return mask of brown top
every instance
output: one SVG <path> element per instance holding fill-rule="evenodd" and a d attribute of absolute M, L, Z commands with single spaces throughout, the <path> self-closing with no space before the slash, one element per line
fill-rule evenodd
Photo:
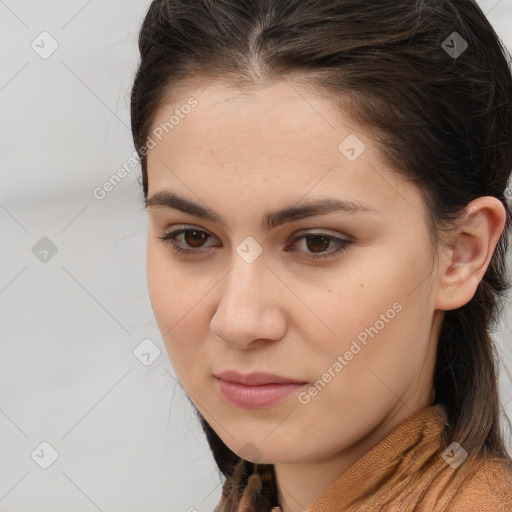
<path fill-rule="evenodd" d="M 463 458 L 465 451 L 457 445 L 446 447 L 442 445 L 442 434 L 446 420 L 446 412 L 441 405 L 435 404 L 418 411 L 405 420 L 355 463 L 326 489 L 307 512 L 350 512 L 354 511 L 419 512 L 512 512 L 512 469 L 502 460 L 481 457 L 473 464 Z M 401 484 L 404 476 L 417 473 L 421 466 L 430 456 L 434 457 L 434 465 L 410 490 Z M 399 508 L 391 493 L 403 488 L 410 501 L 403 508 Z M 226 509 L 244 512 L 252 509 L 246 504 L 251 501 L 248 497 L 240 500 L 235 508 L 226 507 Z M 366 496 L 363 500 L 349 508 L 351 498 Z M 256 482 L 257 475 L 252 475 L 253 486 L 261 489 L 261 483 Z M 222 499 L 214 512 L 224 512 Z M 272 512 L 280 512 L 279 507 L 273 507 Z M 455 485 L 452 481 L 456 475 L 459 479 Z M 453 484 L 446 489 L 445 484 Z"/>
<path fill-rule="evenodd" d="M 498 460 L 482 459 L 471 467 L 465 467 L 461 456 L 464 452 L 456 446 L 452 449 L 442 446 L 441 436 L 446 418 L 446 413 L 442 405 L 436 404 L 425 408 L 410 416 L 353 465 L 321 495 L 309 510 L 313 512 L 345 512 L 351 495 L 360 494 L 364 488 L 368 489 L 381 477 L 386 474 L 386 466 L 391 469 L 390 474 L 408 474 L 417 471 L 429 454 L 436 451 L 440 454 L 435 465 L 420 483 L 425 493 L 408 509 L 420 512 L 512 512 L 512 470 L 503 462 Z M 383 484 L 366 499 L 358 504 L 357 510 L 377 510 L 389 499 L 390 486 Z M 443 487 L 458 472 L 468 473 L 460 484 L 442 496 Z M 396 510 L 390 502 L 384 510 Z M 390 466 L 393 459 L 399 462 Z"/>

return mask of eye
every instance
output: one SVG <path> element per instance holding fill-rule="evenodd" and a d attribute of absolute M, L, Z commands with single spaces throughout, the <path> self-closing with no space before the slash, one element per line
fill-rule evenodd
<path fill-rule="evenodd" d="M 346 250 L 348 245 L 354 243 L 353 241 L 322 233 L 311 232 L 295 237 L 291 240 L 292 245 L 304 240 L 308 251 L 303 251 L 294 249 L 290 249 L 290 244 L 285 249 L 286 251 L 297 252 L 305 252 L 310 256 L 303 256 L 307 259 L 312 259 L 316 260 L 331 257 L 340 252 Z M 202 230 L 191 228 L 179 228 L 160 236 L 156 237 L 163 242 L 170 244 L 176 253 L 187 254 L 197 256 L 205 253 L 206 251 L 198 251 L 211 236 L 206 232 Z M 332 243 L 337 246 L 326 253 L 325 250 L 331 246 Z M 177 242 L 177 238 L 183 236 L 182 240 L 185 244 Z"/>
<path fill-rule="evenodd" d="M 156 237 L 163 242 L 170 244 L 174 251 L 178 253 L 191 254 L 197 255 L 198 251 L 194 247 L 200 248 L 202 243 L 210 237 L 210 235 L 204 231 L 198 229 L 186 228 L 181 228 L 164 234 L 164 235 Z M 183 244 L 179 244 L 176 240 L 180 235 L 185 235 L 184 240 L 187 245 L 184 249 Z"/>
<path fill-rule="evenodd" d="M 346 247 L 353 243 L 351 240 L 341 238 L 323 233 L 306 233 L 293 239 L 292 242 L 295 243 L 299 241 L 305 241 L 305 245 L 308 249 L 312 249 L 312 252 L 306 252 L 306 254 L 310 254 L 310 256 L 304 256 L 308 259 L 320 259 L 332 257 L 348 248 Z M 332 243 L 338 246 L 327 252 L 322 252 L 328 248 Z M 291 250 L 294 252 L 303 252 L 301 251 Z M 288 250 L 288 246 L 287 248 L 284 250 Z"/>

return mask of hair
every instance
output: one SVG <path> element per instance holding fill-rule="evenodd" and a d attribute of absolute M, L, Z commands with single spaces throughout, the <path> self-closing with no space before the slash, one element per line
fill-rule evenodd
<path fill-rule="evenodd" d="M 443 431 L 443 445 L 455 440 L 469 453 L 469 462 L 485 456 L 502 460 L 512 469 L 512 461 L 500 429 L 500 405 L 498 389 L 499 355 L 491 335 L 498 323 L 508 291 L 506 256 L 512 215 L 507 186 L 512 170 L 512 82 L 509 53 L 476 2 L 472 0 L 286 0 L 153 0 L 146 14 L 139 35 L 140 62 L 131 93 L 131 125 L 134 144 L 141 161 L 144 199 L 148 195 L 147 140 L 158 109 L 181 91 L 189 91 L 212 80 L 223 80 L 234 88 L 251 89 L 288 79 L 327 99 L 361 126 L 370 129 L 382 155 L 397 173 L 417 186 L 424 198 L 432 248 L 460 217 L 468 203 L 481 196 L 494 196 L 505 206 L 507 217 L 504 231 L 472 299 L 459 309 L 446 311 L 438 341 L 434 378 L 436 402 L 445 408 L 448 419 Z M 241 510 L 254 512 L 267 511 L 278 502 L 273 464 L 259 464 L 242 458 L 228 448 L 196 408 L 196 411 L 219 470 L 225 477 L 222 512 L 238 511 L 242 500 L 248 501 Z M 403 503 L 414 498 L 414 485 L 422 474 L 410 474 L 393 498 Z M 469 44 L 462 54 L 450 55 L 444 44 L 455 31 Z M 436 453 L 423 468 L 425 472 L 433 466 Z"/>

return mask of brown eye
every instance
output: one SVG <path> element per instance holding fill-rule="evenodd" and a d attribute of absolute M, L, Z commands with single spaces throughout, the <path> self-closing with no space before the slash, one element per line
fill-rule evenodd
<path fill-rule="evenodd" d="M 204 232 L 196 230 L 187 230 L 183 232 L 184 236 L 184 240 L 187 245 L 194 248 L 200 248 L 202 243 L 206 241 L 209 235 Z"/>
<path fill-rule="evenodd" d="M 305 241 L 306 250 L 292 250 L 292 252 L 306 253 L 305 259 L 318 260 L 324 258 L 332 257 L 336 254 L 346 250 L 349 245 L 353 243 L 351 240 L 342 239 L 334 236 L 321 233 L 308 233 L 295 238 L 292 245 L 303 240 Z M 328 251 L 325 250 L 332 244 L 339 246 L 332 250 Z"/>
<path fill-rule="evenodd" d="M 193 229 L 178 229 L 176 230 L 157 237 L 160 240 L 165 243 L 170 243 L 173 249 L 174 250 L 179 253 L 198 255 L 204 251 L 195 250 L 204 246 L 204 242 L 211 238 L 209 234 L 201 230 Z M 179 243 L 176 239 L 181 236 L 182 236 L 184 243 Z"/>
<path fill-rule="evenodd" d="M 312 242 L 306 242 L 307 247 L 314 252 L 321 252 L 327 249 L 332 241 L 327 236 L 323 235 L 307 235 L 304 239 Z"/>

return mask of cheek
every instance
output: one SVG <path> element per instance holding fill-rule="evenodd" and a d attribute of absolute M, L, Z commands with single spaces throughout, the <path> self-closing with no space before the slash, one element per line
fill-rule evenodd
<path fill-rule="evenodd" d="M 195 297 L 200 293 L 201 281 L 193 274 L 188 272 L 185 266 L 177 266 L 169 249 L 161 247 L 155 243 L 149 243 L 147 253 L 147 277 L 148 289 L 153 310 L 162 334 L 174 331 L 174 327 L 181 319 L 186 322 L 188 316 L 195 304 L 199 299 Z"/>
<path fill-rule="evenodd" d="M 172 292 L 175 288 L 176 284 L 171 273 L 167 271 L 167 266 L 163 257 L 159 254 L 159 250 L 148 244 L 147 259 L 147 279 L 149 295 L 153 311 L 162 335 L 172 327 L 175 308 L 177 300 L 177 294 Z"/>
<path fill-rule="evenodd" d="M 159 248 L 148 248 L 147 261 L 147 275 L 148 289 L 153 312 L 171 363 L 177 375 L 184 384 L 194 379 L 196 374 L 201 371 L 203 363 L 206 359 L 204 352 L 206 348 L 205 343 L 208 334 L 207 307 L 207 294 L 213 285 L 210 279 L 201 279 L 189 273 L 182 267 L 178 268 L 172 263 L 171 256 L 163 254 Z"/>
<path fill-rule="evenodd" d="M 331 372 L 336 374 L 334 387 L 339 387 L 342 394 L 350 389 L 349 394 L 358 396 L 375 394 L 379 389 L 385 394 L 386 386 L 378 380 L 379 375 L 391 387 L 401 388 L 418 366 L 424 356 L 428 336 L 430 320 L 423 290 L 419 287 L 411 294 L 414 285 L 426 275 L 426 266 L 423 262 L 413 261 L 406 255 L 395 252 L 393 258 L 385 259 L 386 253 L 372 261 L 360 261 L 342 278 L 331 279 L 325 288 L 327 292 L 316 294 L 313 304 L 320 317 L 329 328 L 326 335 L 314 338 L 314 368 L 318 371 L 327 372 L 329 368 L 342 358 Z M 345 396 L 342 400 L 350 400 L 350 396 Z"/>
<path fill-rule="evenodd" d="M 316 344 L 315 349 L 325 356 L 331 355 L 335 359 L 339 355 L 350 349 L 352 341 L 358 339 L 363 343 L 371 337 L 367 331 L 379 319 L 381 314 L 385 314 L 389 310 L 388 317 L 398 316 L 392 306 L 398 297 L 392 287 L 396 285 L 394 278 L 377 266 L 375 261 L 366 261 L 362 260 L 351 266 L 349 271 L 344 269 L 333 271 L 317 282 L 317 286 L 315 290 L 310 289 L 308 294 L 299 294 L 307 297 L 303 300 L 318 317 L 313 321 L 321 330 L 318 336 L 309 338 Z"/>

